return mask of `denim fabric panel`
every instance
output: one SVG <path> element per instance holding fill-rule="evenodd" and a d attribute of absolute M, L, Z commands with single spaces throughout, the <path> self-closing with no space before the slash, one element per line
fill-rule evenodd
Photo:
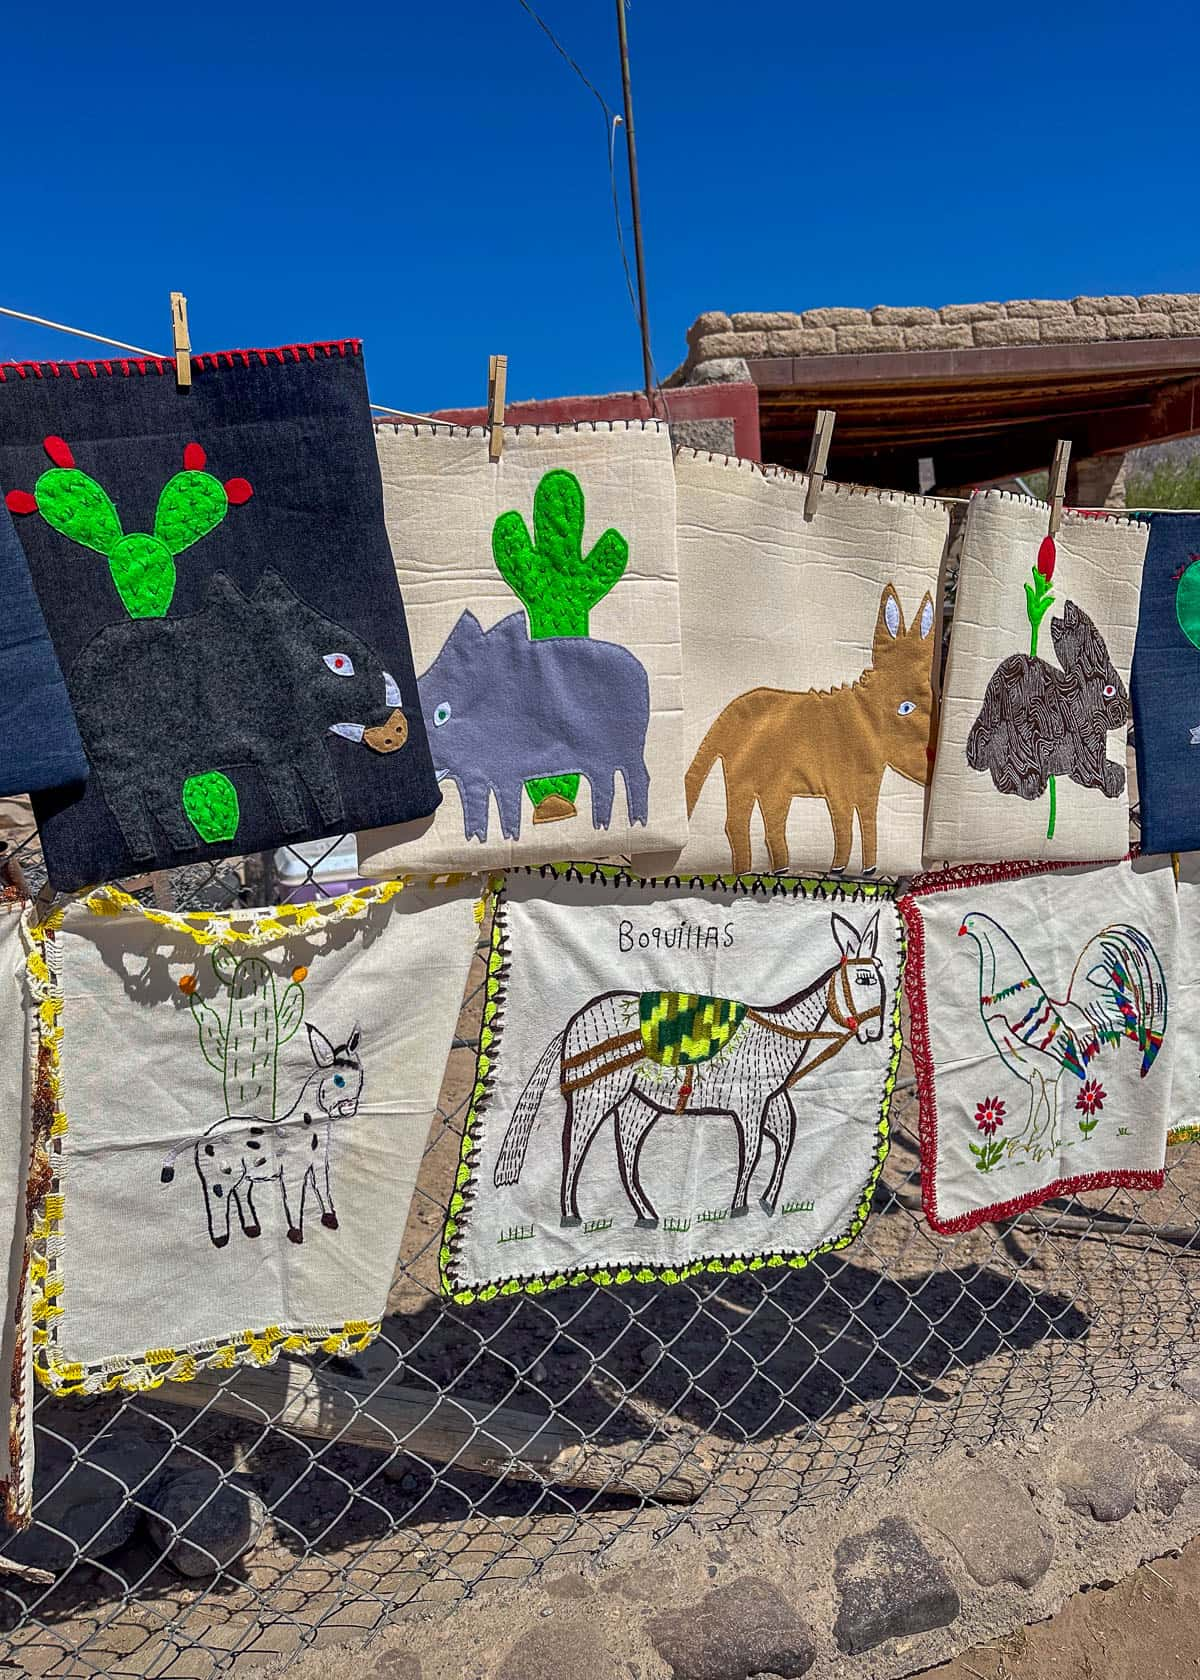
<path fill-rule="evenodd" d="M 381 484 L 361 355 L 353 344 L 197 357 L 191 390 L 177 390 L 173 363 L 48 364 L 0 371 L 0 490 L 31 490 L 50 465 L 43 439 L 64 438 L 78 468 L 96 480 L 114 504 L 125 533 L 153 533 L 159 496 L 193 442 L 205 452 L 204 471 L 220 481 L 247 480 L 253 493 L 174 554 L 175 585 L 165 616 L 131 618 L 105 555 L 67 536 L 35 511 L 14 520 L 86 739 L 112 726 L 83 795 L 47 794 L 35 804 L 52 884 L 65 891 L 139 870 L 249 852 L 429 815 L 440 801 L 420 711 L 404 613 L 383 520 Z M 240 816 L 233 838 L 201 840 L 184 817 L 179 778 L 219 771 L 235 785 Z M 334 722 L 367 727 L 367 741 L 385 741 L 385 671 L 398 686 L 409 737 L 397 751 L 327 732 Z M 349 673 L 324 657 L 353 652 Z"/>
<path fill-rule="evenodd" d="M 1143 579 L 1131 684 L 1143 849 L 1149 853 L 1200 849 L 1200 651 L 1182 630 L 1176 603 L 1183 574 L 1200 558 L 1200 516 L 1168 513 L 1145 516 L 1151 528 Z"/>
<path fill-rule="evenodd" d="M 0 797 L 86 782 L 88 768 L 66 688 L 29 575 L 27 563 L 6 507 L 0 502 Z"/>

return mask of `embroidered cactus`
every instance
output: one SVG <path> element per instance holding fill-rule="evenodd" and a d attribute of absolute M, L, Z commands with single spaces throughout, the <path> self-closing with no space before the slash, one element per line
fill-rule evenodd
<path fill-rule="evenodd" d="M 222 1074 L 227 1115 L 250 1115 L 274 1121 L 276 1114 L 279 1051 L 300 1028 L 304 1012 L 303 987 L 292 980 L 278 996 L 275 979 L 265 961 L 257 957 L 238 958 L 224 946 L 212 953 L 213 972 L 230 993 L 224 1019 L 213 1006 L 190 994 L 189 1004 L 199 1031 L 201 1049 L 207 1063 Z"/>
<path fill-rule="evenodd" d="M 492 540 L 494 562 L 504 579 L 526 608 L 530 639 L 589 637 L 589 610 L 617 584 L 628 562 L 628 542 L 613 528 L 606 529 L 584 555 L 585 501 L 582 487 L 572 472 L 555 468 L 542 477 L 534 494 L 532 539 L 521 513 L 509 510 L 495 521 Z M 567 775 L 529 780 L 525 785 L 535 808 L 535 823 L 574 816 L 580 776 Z"/>
<path fill-rule="evenodd" d="M 124 533 L 114 504 L 100 484 L 76 466 L 70 448 L 63 439 L 52 436 L 43 441 L 52 466 L 38 477 L 33 492 L 13 490 L 5 497 L 11 511 L 18 514 L 40 513 L 48 523 L 75 543 L 105 555 L 120 598 L 131 618 L 164 617 L 174 595 L 176 580 L 174 557 L 201 539 L 224 519 L 228 506 L 244 504 L 253 493 L 247 480 L 235 478 L 223 483 L 205 470 L 206 456 L 199 444 L 189 443 L 184 449 L 183 468 L 166 483 L 158 499 L 153 534 Z"/>
<path fill-rule="evenodd" d="M 236 789 L 228 777 L 218 771 L 188 776 L 182 787 L 182 802 L 185 814 L 200 838 L 208 843 L 231 841 L 236 834 L 240 818 L 240 808 Z"/>

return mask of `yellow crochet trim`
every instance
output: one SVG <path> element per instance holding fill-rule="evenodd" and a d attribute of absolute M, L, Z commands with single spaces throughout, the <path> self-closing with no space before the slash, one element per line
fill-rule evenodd
<path fill-rule="evenodd" d="M 148 1391 L 168 1381 L 188 1381 L 206 1369 L 231 1369 L 241 1363 L 265 1366 L 284 1353 L 350 1355 L 364 1350 L 380 1332 L 381 1321 L 351 1320 L 337 1326 L 270 1326 L 242 1331 L 232 1338 L 195 1345 L 181 1353 L 170 1347 L 149 1350 L 142 1356 L 90 1366 L 60 1358 L 55 1345 L 55 1325 L 63 1313 L 64 1273 L 51 1267 L 47 1246 L 61 1244 L 66 1196 L 61 1189 L 44 1194 L 35 1217 L 33 1235 L 38 1247 L 30 1265 L 33 1365 L 38 1382 L 58 1395 Z M 289 904 L 265 911 L 170 913 L 149 909 L 115 886 L 100 887 L 78 903 L 95 915 L 138 914 L 154 923 L 188 935 L 203 947 L 228 943 L 269 944 L 289 934 L 361 915 L 373 905 L 386 903 L 411 883 L 411 876 L 363 887 L 321 905 Z M 38 1038 L 47 1051 L 46 1075 L 52 1100 L 50 1140 L 64 1138 L 69 1122 L 62 1098 L 62 996 L 54 934 L 61 926 L 65 907 L 57 907 L 40 923 L 27 911 L 23 922 L 27 941 L 26 973 L 36 1007 Z"/>

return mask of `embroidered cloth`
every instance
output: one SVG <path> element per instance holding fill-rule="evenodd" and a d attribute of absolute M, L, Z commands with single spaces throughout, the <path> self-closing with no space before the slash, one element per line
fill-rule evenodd
<path fill-rule="evenodd" d="M 4 1444 L 0 1449 L 1 1477 L 5 1516 L 10 1525 L 27 1526 L 31 1515 L 34 1448 L 32 1422 L 32 1342 L 29 1316 L 27 1200 L 36 1091 L 31 1067 L 30 1020 L 23 981 L 24 951 L 21 936 L 21 904 L 11 890 L 0 891 L 0 1092 L 3 1098 L 3 1127 L 0 1138 L 0 1249 L 4 1268 L 3 1319 L 0 1329 L 0 1390 L 7 1398 Z"/>
<path fill-rule="evenodd" d="M 679 608 L 675 540 L 675 492 L 669 435 L 664 424 L 620 423 L 551 429 L 511 428 L 499 463 L 491 463 L 480 430 L 380 425 L 378 442 L 389 536 L 408 607 L 423 710 L 444 800 L 432 822 L 359 836 L 360 868 L 368 877 L 406 869 L 475 869 L 681 845 L 687 828 L 681 780 Z"/>
<path fill-rule="evenodd" d="M 65 685 L 29 575 L 27 564 L 7 508 L 0 504 L 0 796 L 27 793 L 84 781 L 89 770 Z"/>
<path fill-rule="evenodd" d="M 174 360 L 0 366 L 0 476 L 68 688 L 92 773 L 86 789 L 42 794 L 34 803 L 51 883 L 66 891 L 155 868 L 267 849 L 431 812 L 439 800 L 418 708 L 403 609 L 388 548 L 360 345 L 348 342 L 193 357 L 192 388 L 177 389 Z"/>
<path fill-rule="evenodd" d="M 938 636 L 939 575 L 949 523 L 945 505 L 921 498 L 825 484 L 811 520 L 805 518 L 806 478 L 684 448 L 676 460 L 684 705 L 684 777 L 690 829 L 682 856 L 636 859 L 646 874 L 760 868 L 890 875 L 919 869 Z"/>
<path fill-rule="evenodd" d="M 1191 1023 L 1195 1018 L 1195 1007 L 1200 1004 L 1200 852 L 1183 852 L 1176 859 L 1180 949 L 1177 1019 Z M 1175 1051 L 1173 1089 L 1168 1142 L 1175 1145 L 1200 1138 L 1200 1033 L 1185 1031 L 1178 1035 Z"/>
<path fill-rule="evenodd" d="M 43 1383 L 60 1393 L 142 1388 L 247 1361 L 265 1365 L 282 1352 L 351 1352 L 368 1344 L 379 1329 L 478 931 L 474 885 L 426 892 L 391 881 L 316 905 L 180 916 L 145 909 L 112 888 L 55 913 L 43 934 L 34 929 L 29 968 L 44 1043 L 53 1057 L 52 1163 L 58 1192 L 43 1201 L 35 1278 L 36 1368 Z"/>
<path fill-rule="evenodd" d="M 1126 757 L 1130 671 L 1147 530 L 1135 521 L 1065 514 L 1055 539 L 1047 540 L 1048 506 L 995 490 L 974 495 L 968 510 L 948 656 L 924 848 L 928 866 L 980 860 L 1111 860 L 1125 856 L 1130 841 Z"/>
<path fill-rule="evenodd" d="M 920 1098 L 921 1177 L 925 1212 L 935 1230 L 950 1233 L 1013 1215 L 1050 1198 L 1113 1186 L 1150 1190 L 1161 1186 L 1174 1063 L 1181 1034 L 1178 1001 L 1178 916 L 1170 861 L 1142 859 L 1103 867 L 1011 866 L 955 870 L 919 878 L 898 904 L 908 929 L 910 1042 Z"/>
<path fill-rule="evenodd" d="M 1132 700 L 1135 728 L 1141 847 L 1146 852 L 1188 851 L 1200 847 L 1200 517 L 1187 514 L 1142 515 L 1150 530 L 1143 574 L 1132 677 Z"/>
<path fill-rule="evenodd" d="M 882 886 L 749 876 L 682 885 L 637 879 L 614 869 L 584 864 L 513 874 L 496 903 L 476 1082 L 442 1252 L 444 1287 L 462 1303 L 589 1282 L 679 1281 L 695 1273 L 804 1264 L 815 1255 L 846 1246 L 861 1230 L 888 1146 L 887 1112 L 900 1050 L 898 999 L 903 943 L 894 901 Z"/>

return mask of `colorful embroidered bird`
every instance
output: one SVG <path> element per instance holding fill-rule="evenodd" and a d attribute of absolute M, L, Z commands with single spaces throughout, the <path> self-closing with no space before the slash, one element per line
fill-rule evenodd
<path fill-rule="evenodd" d="M 1161 1047 L 1167 1025 L 1167 988 L 1160 959 L 1148 937 L 1133 926 L 1117 925 L 1103 929 L 1086 943 L 1075 965 L 1065 1000 L 1057 1001 L 1046 992 L 1015 941 L 990 915 L 969 911 L 958 932 L 975 940 L 979 954 L 979 1009 L 986 1030 L 1002 1061 L 1031 1088 L 1030 1112 L 1023 1130 L 1006 1140 L 1010 1157 L 1021 1146 L 1037 1161 L 1057 1147 L 1058 1083 L 1065 1072 L 1084 1083 L 1090 1065 L 1104 1049 L 1131 1040 L 1141 1052 L 1140 1077 L 1147 1075 Z"/>

